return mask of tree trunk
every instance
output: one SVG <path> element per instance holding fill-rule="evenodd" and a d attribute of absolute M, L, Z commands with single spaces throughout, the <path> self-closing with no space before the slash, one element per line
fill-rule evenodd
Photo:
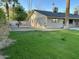
<path fill-rule="evenodd" d="M 65 20 L 65 24 L 64 28 L 67 29 L 69 28 L 69 19 L 70 7 L 70 0 L 66 0 L 66 11 Z"/>
<path fill-rule="evenodd" d="M 6 8 L 7 18 L 8 16 L 7 20 L 9 20 L 9 6 L 7 2 L 6 3 Z"/>

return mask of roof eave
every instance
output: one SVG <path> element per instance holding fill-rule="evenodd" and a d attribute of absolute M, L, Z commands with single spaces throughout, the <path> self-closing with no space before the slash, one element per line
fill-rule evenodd
<path fill-rule="evenodd" d="M 47 16 L 48 19 L 65 19 L 65 17 L 61 17 L 51 16 Z"/>
<path fill-rule="evenodd" d="M 65 19 L 67 17 L 61 17 L 51 16 L 47 16 L 48 19 Z M 75 19 L 73 20 L 78 19 L 79 19 L 79 18 L 75 18 L 69 17 L 69 19 Z"/>

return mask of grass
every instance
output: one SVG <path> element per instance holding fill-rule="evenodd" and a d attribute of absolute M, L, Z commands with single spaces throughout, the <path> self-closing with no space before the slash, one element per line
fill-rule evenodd
<path fill-rule="evenodd" d="M 9 37 L 16 40 L 17 41 L 16 44 L 11 46 L 12 47 L 7 48 L 4 50 L 6 54 L 10 56 L 11 57 L 7 59 L 79 59 L 79 34 L 78 36 L 79 32 L 79 31 L 69 31 L 65 30 L 63 31 L 48 32 L 42 32 L 38 31 L 34 32 L 11 32 Z"/>

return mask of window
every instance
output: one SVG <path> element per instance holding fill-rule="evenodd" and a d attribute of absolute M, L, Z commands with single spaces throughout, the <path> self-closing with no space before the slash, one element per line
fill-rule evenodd
<path fill-rule="evenodd" d="M 52 19 L 51 22 L 53 23 L 57 23 L 58 21 L 58 19 Z"/>
<path fill-rule="evenodd" d="M 69 20 L 69 24 L 73 24 L 73 20 Z"/>

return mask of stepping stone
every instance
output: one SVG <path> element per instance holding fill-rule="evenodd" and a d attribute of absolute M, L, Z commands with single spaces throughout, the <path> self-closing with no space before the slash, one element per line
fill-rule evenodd
<path fill-rule="evenodd" d="M 1 40 L 0 43 L 0 49 L 3 49 L 15 43 L 16 41 L 17 40 L 5 39 L 3 40 Z"/>
<path fill-rule="evenodd" d="M 5 59 L 5 57 L 1 55 L 0 54 L 0 59 Z"/>

